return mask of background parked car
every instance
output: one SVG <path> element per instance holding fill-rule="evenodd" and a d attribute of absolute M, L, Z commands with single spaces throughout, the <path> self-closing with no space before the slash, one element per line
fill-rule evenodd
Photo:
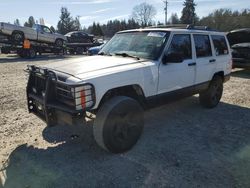
<path fill-rule="evenodd" d="M 244 28 L 246 29 L 242 29 L 234 30 L 228 33 L 227 36 L 228 39 L 231 47 L 232 49 L 233 63 L 233 67 L 238 68 L 250 68 L 250 28 Z"/>
<path fill-rule="evenodd" d="M 70 32 L 65 35 L 67 38 L 68 43 L 93 43 L 94 41 L 94 35 L 89 34 L 81 31 L 72 31 L 74 32 Z"/>
<path fill-rule="evenodd" d="M 102 44 L 102 45 L 89 48 L 88 51 L 88 55 L 94 55 L 98 54 L 101 49 L 103 48 L 104 44 Z"/>

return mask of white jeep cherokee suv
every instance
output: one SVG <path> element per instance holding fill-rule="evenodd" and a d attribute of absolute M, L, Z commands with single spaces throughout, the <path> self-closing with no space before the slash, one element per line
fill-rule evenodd
<path fill-rule="evenodd" d="M 164 99 L 181 96 L 190 96 L 199 93 L 200 104 L 208 108 L 213 108 L 219 103 L 223 90 L 223 83 L 229 80 L 232 64 L 228 41 L 224 33 L 192 28 L 150 28 L 118 32 L 102 49 L 98 56 L 83 57 L 56 62 L 46 66 L 28 65 L 29 77 L 27 91 L 28 110 L 47 122 L 48 126 L 65 123 L 74 125 L 85 123 L 85 118 L 89 112 L 96 115 L 93 125 L 93 132 L 96 142 L 103 148 L 114 153 L 124 152 L 130 149 L 138 140 L 142 132 L 144 124 L 144 108 L 152 104 L 163 103 Z"/>

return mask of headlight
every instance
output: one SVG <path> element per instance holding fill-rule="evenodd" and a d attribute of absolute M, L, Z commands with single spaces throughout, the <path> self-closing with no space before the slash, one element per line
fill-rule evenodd
<path fill-rule="evenodd" d="M 32 65 L 27 65 L 27 70 L 31 72 L 32 71 L 34 70 L 34 66 Z"/>
<path fill-rule="evenodd" d="M 94 104 L 95 98 L 94 89 L 92 85 L 88 84 L 86 85 L 73 88 L 71 88 L 71 93 L 73 90 L 73 94 L 75 99 L 76 110 L 80 110 L 92 107 Z"/>
<path fill-rule="evenodd" d="M 43 75 L 45 74 L 45 70 L 41 68 L 40 68 L 39 72 Z"/>
<path fill-rule="evenodd" d="M 60 83 L 57 83 L 57 89 L 56 93 L 57 95 L 57 99 L 61 102 L 67 105 L 72 107 L 76 110 L 82 110 L 92 108 L 95 102 L 95 95 L 94 86 L 90 84 L 78 85 L 68 85 Z"/>

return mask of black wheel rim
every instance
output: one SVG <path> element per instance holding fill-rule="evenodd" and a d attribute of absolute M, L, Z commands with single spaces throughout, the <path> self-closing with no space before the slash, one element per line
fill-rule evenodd
<path fill-rule="evenodd" d="M 79 47 L 77 49 L 77 53 L 80 54 L 82 54 L 84 50 L 83 48 Z"/>
<path fill-rule="evenodd" d="M 36 53 L 34 50 L 30 50 L 30 57 L 33 58 L 35 57 Z"/>
<path fill-rule="evenodd" d="M 128 113 L 123 113 L 125 114 L 118 114 L 118 117 L 114 123 L 114 126 L 112 134 L 115 140 L 123 145 L 125 143 L 129 140 L 132 135 L 131 133 L 136 127 L 136 123 L 137 125 L 136 119 L 132 114 Z"/>
<path fill-rule="evenodd" d="M 62 41 L 61 40 L 57 40 L 57 46 L 62 46 Z"/>
<path fill-rule="evenodd" d="M 133 147 L 138 140 L 142 132 L 143 128 L 144 121 L 143 118 L 143 111 L 139 110 L 136 107 L 135 109 L 131 108 L 132 106 L 128 107 L 130 108 L 120 109 L 115 109 L 106 122 L 106 127 L 104 131 L 104 141 L 107 148 L 111 151 L 115 153 L 125 152 L 126 151 Z"/>
<path fill-rule="evenodd" d="M 15 38 L 16 41 L 20 41 L 22 38 L 21 34 L 15 34 L 14 38 Z"/>

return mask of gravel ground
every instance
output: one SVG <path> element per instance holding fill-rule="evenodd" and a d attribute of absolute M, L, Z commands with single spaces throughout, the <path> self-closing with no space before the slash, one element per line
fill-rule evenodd
<path fill-rule="evenodd" d="M 240 69 L 234 70 L 230 81 L 225 84 L 223 98 L 217 108 L 208 110 L 201 107 L 196 96 L 181 100 L 152 109 L 146 112 L 144 133 L 136 146 L 130 151 L 124 154 L 112 155 L 102 150 L 96 145 L 91 133 L 91 121 L 87 127 L 75 127 L 59 126 L 47 129 L 45 123 L 27 112 L 25 90 L 27 78 L 23 70 L 27 64 L 35 64 L 40 65 L 63 59 L 62 57 L 44 57 L 29 61 L 20 59 L 14 56 L 0 56 L 0 188 L 51 188 L 58 187 L 63 188 L 98 187 L 193 187 L 239 187 L 246 188 L 250 186 L 250 72 Z"/>

